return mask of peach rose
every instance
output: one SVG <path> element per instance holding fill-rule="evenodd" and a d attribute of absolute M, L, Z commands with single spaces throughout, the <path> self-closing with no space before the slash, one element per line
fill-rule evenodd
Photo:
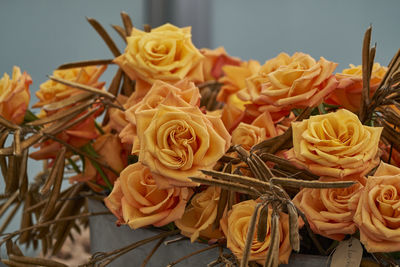
<path fill-rule="evenodd" d="M 204 55 L 203 66 L 203 72 L 205 80 L 215 80 L 219 78 L 223 75 L 223 66 L 238 66 L 241 64 L 241 60 L 238 58 L 232 57 L 228 55 L 223 47 L 219 47 L 213 50 L 205 48 L 200 49 L 200 52 Z"/>
<path fill-rule="evenodd" d="M 185 79 L 172 85 L 159 80 L 154 82 L 151 88 L 144 98 L 140 101 L 134 104 L 129 107 L 126 104 L 125 118 L 128 122 L 121 132 L 120 137 L 123 143 L 133 144 L 137 134 L 136 131 L 136 122 L 135 113 L 146 110 L 156 108 L 160 104 L 165 102 L 167 97 L 173 95 L 181 100 L 180 102 L 184 101 L 184 107 L 186 103 L 193 106 L 198 106 L 200 102 L 200 93 L 198 88 L 191 82 Z"/>
<path fill-rule="evenodd" d="M 0 115 L 6 119 L 16 124 L 20 124 L 24 120 L 25 112 L 29 105 L 30 97 L 29 86 L 32 82 L 31 77 L 25 72 L 21 74 L 20 68 L 14 65 L 11 80 L 9 75 L 6 72 L 0 80 Z"/>
<path fill-rule="evenodd" d="M 246 87 L 246 79 L 250 77 L 258 72 L 260 68 L 260 63 L 255 60 L 250 60 L 247 62 L 243 62 L 238 66 L 227 65 L 222 68 L 225 75 L 218 81 L 223 84 L 217 96 L 217 100 L 221 102 L 227 102 L 229 97 L 230 96 L 237 93 L 237 92 Z"/>
<path fill-rule="evenodd" d="M 259 112 L 268 111 L 283 115 L 287 114 L 282 112 L 295 108 L 302 108 L 310 106 L 316 106 L 322 103 L 323 99 L 335 89 L 337 84 L 336 78 L 332 74 L 338 64 L 325 60 L 322 56 L 317 63 L 311 56 L 306 54 L 297 52 L 291 57 L 285 53 L 282 53 L 275 58 L 268 61 L 261 68 L 258 74 L 248 79 L 247 80 L 247 87 L 239 92 L 239 96 L 245 101 L 251 101 L 253 106 L 248 108 L 254 113 L 258 110 Z"/>
<path fill-rule="evenodd" d="M 307 168 L 316 175 L 342 178 L 351 175 L 356 179 L 367 173 L 379 163 L 379 158 L 378 147 L 380 136 L 382 131 L 382 127 L 370 127 L 362 125 L 357 116 L 353 113 L 344 109 L 340 109 L 335 112 L 322 115 L 313 116 L 306 120 L 299 122 L 292 122 L 293 136 L 293 148 L 286 153 L 287 158 L 295 163 Z"/>
<path fill-rule="evenodd" d="M 124 169 L 127 164 L 127 153 L 123 149 L 118 137 L 110 133 L 106 133 L 95 140 L 93 144 L 93 148 L 103 161 L 109 165 L 112 168 L 119 173 Z M 76 181 L 81 182 L 87 182 L 92 189 L 96 191 L 102 191 L 106 184 L 100 175 L 91 163 L 89 159 L 85 158 L 85 169 L 82 173 L 70 178 L 71 183 Z M 102 168 L 104 173 L 112 184 L 118 178 L 117 175 L 108 169 Z"/>
<path fill-rule="evenodd" d="M 249 227 L 249 223 L 257 203 L 255 200 L 247 200 L 234 205 L 227 215 L 221 219 L 221 226 L 225 235 L 227 238 L 227 246 L 240 261 L 242 259 L 246 241 L 247 233 Z M 257 226 L 251 247 L 249 261 L 256 261 L 260 264 L 264 264 L 270 243 L 271 225 L 271 220 L 272 208 L 268 209 L 268 213 L 266 237 L 264 242 L 258 242 L 257 237 Z M 279 249 L 279 263 L 287 263 L 292 250 L 289 238 L 289 228 L 288 215 L 284 213 L 280 213 L 279 228 L 280 236 Z"/>
<path fill-rule="evenodd" d="M 212 186 L 201 192 L 196 194 L 191 200 L 190 205 L 186 209 L 181 219 L 175 220 L 175 225 L 181 230 L 181 234 L 190 237 L 192 243 L 200 236 L 210 239 L 217 239 L 223 236 L 222 232 L 218 229 L 213 229 L 213 224 L 216 218 L 217 214 L 217 209 L 220 196 L 220 188 Z"/>
<path fill-rule="evenodd" d="M 268 112 L 264 112 L 251 123 L 253 124 L 249 124 L 241 122 L 235 129 L 232 133 L 232 144 L 237 145 L 242 145 L 243 149 L 249 150 L 255 145 L 262 141 L 277 135 L 277 131 L 270 115 Z"/>
<path fill-rule="evenodd" d="M 192 194 L 191 190 L 187 188 L 171 188 L 163 190 L 158 189 L 152 174 L 148 168 L 140 163 L 136 163 L 129 166 L 123 170 L 115 184 L 112 192 L 104 201 L 106 205 L 115 215 L 119 220 L 119 223 L 126 224 L 133 229 L 137 229 L 144 226 L 153 225 L 157 227 L 163 226 L 180 218 L 184 212 L 186 204 Z"/>
<path fill-rule="evenodd" d="M 98 80 L 108 66 L 104 65 L 99 67 L 91 66 L 79 68 L 74 68 L 62 70 L 54 70 L 53 76 L 66 80 L 79 83 L 100 89 L 104 86 L 105 82 L 99 82 Z M 40 85 L 40 89 L 35 93 L 39 100 L 40 101 L 33 106 L 36 107 L 41 107 L 47 104 L 59 101 L 82 92 L 82 90 L 76 89 L 60 83 L 56 82 L 52 80 L 48 80 Z"/>
<path fill-rule="evenodd" d="M 360 106 L 363 84 L 362 79 L 362 65 L 355 66 L 352 64 L 350 64 L 350 68 L 342 70 L 342 73 L 338 73 L 335 75 L 339 83 L 336 89 L 332 93 L 326 102 L 331 104 L 338 105 L 347 109 L 351 111 L 356 112 L 359 110 Z M 373 68 L 371 73 L 370 88 L 370 95 L 372 96 L 379 85 L 385 74 L 387 70 L 387 67 L 383 67 L 378 63 L 374 63 Z"/>
<path fill-rule="evenodd" d="M 137 152 L 139 152 L 139 161 L 148 166 L 155 176 L 157 182 L 161 187 L 165 187 L 173 185 L 187 186 L 192 181 L 187 177 L 199 175 L 199 169 L 204 169 L 211 168 L 225 152 L 229 147 L 231 138 L 219 117 L 212 116 L 203 114 L 198 107 L 192 106 L 188 104 L 179 97 L 170 94 L 163 103 L 159 105 L 154 109 L 140 111 L 135 113 L 138 141 Z"/>
<path fill-rule="evenodd" d="M 400 169 L 394 166 L 381 162 L 381 163 L 373 176 L 368 177 L 367 182 L 362 192 L 354 217 L 354 221 L 360 229 L 360 240 L 369 252 L 391 252 L 400 250 Z"/>
<path fill-rule="evenodd" d="M 171 83 L 176 82 L 185 78 L 195 82 L 199 82 L 204 80 L 203 76 L 202 63 L 203 56 L 197 48 L 192 44 L 190 27 L 180 28 L 168 23 L 153 29 L 148 33 L 133 28 L 131 35 L 127 39 L 127 46 L 124 53 L 114 60 L 132 80 L 136 80 L 136 86 L 135 97 L 140 98 L 146 94 L 151 85 L 156 80 L 162 80 Z"/>
<path fill-rule="evenodd" d="M 361 183 L 358 183 L 350 187 L 346 188 L 314 189 L 312 188 L 304 188 L 297 194 L 293 200 L 293 202 L 298 208 L 304 212 L 310 225 L 312 230 L 316 233 L 326 237 L 340 241 L 348 234 L 354 234 L 357 228 L 353 221 L 353 217 L 357 206 L 361 191 L 363 187 Z M 327 179 L 321 178 L 320 181 L 328 181 L 333 179 Z"/>

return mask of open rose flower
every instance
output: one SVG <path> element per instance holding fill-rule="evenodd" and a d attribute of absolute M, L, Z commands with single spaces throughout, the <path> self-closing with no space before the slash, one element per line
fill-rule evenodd
<path fill-rule="evenodd" d="M 122 171 L 127 164 L 126 159 L 128 154 L 123 148 L 117 136 L 107 133 L 102 135 L 96 139 L 92 146 L 94 150 L 100 157 L 104 162 L 114 170 L 119 173 Z M 83 172 L 75 176 L 70 178 L 71 183 L 75 181 L 82 182 L 86 182 L 93 190 L 98 191 L 102 191 L 107 185 L 96 169 L 92 164 L 89 159 L 85 158 L 85 168 Z M 104 173 L 107 177 L 111 185 L 115 183 L 114 182 L 118 177 L 115 173 L 108 169 L 104 168 L 99 165 Z"/>
<path fill-rule="evenodd" d="M 313 116 L 306 120 L 299 122 L 292 122 L 293 136 L 293 148 L 286 153 L 288 159 L 308 169 L 315 174 L 322 176 L 327 176 L 337 178 L 342 178 L 351 175 L 356 179 L 361 177 L 375 167 L 379 162 L 378 147 L 380 136 L 382 131 L 382 127 L 371 127 L 362 125 L 355 113 L 342 109 L 335 112 L 322 115 Z"/>
<path fill-rule="evenodd" d="M 25 115 L 26 110 L 29 106 L 30 96 L 29 87 L 32 82 L 31 77 L 25 72 L 21 74 L 20 68 L 14 65 L 13 69 L 12 78 L 6 72 L 0 80 L 0 115 L 6 119 L 16 124 L 20 124 L 23 120 Z"/>
<path fill-rule="evenodd" d="M 204 55 L 203 66 L 203 72 L 205 80 L 216 80 L 221 77 L 224 73 L 223 72 L 223 66 L 236 66 L 240 65 L 241 61 L 239 58 L 232 57 L 228 55 L 223 47 L 219 47 L 213 50 L 205 48 L 200 49 L 200 52 Z"/>
<path fill-rule="evenodd" d="M 400 169 L 394 166 L 386 164 L 382 162 L 373 176 L 368 177 L 367 182 L 361 194 L 360 200 L 354 217 L 354 221 L 360 229 L 360 240 L 369 252 L 391 252 L 400 250 Z"/>
<path fill-rule="evenodd" d="M 190 204 L 185 211 L 181 219 L 175 220 L 175 225 L 180 229 L 182 234 L 190 238 L 193 243 L 199 236 L 204 237 L 210 239 L 215 239 L 220 238 L 223 236 L 222 232 L 218 229 L 213 229 L 213 224 L 216 218 L 217 214 L 217 210 L 218 204 L 220 197 L 220 188 L 212 186 L 201 192 L 196 194 L 191 200 Z"/>
<path fill-rule="evenodd" d="M 249 223 L 257 203 L 255 200 L 247 200 L 234 205 L 227 215 L 221 219 L 221 226 L 227 239 L 227 246 L 240 261 L 243 257 L 243 251 L 244 251 Z M 255 233 L 250 250 L 249 261 L 256 261 L 260 264 L 264 264 L 270 244 L 271 224 L 271 216 L 272 210 L 270 207 L 268 213 L 266 237 L 264 242 L 258 242 L 257 237 L 257 229 Z M 279 246 L 279 263 L 287 264 L 292 250 L 289 239 L 289 228 L 288 215 L 284 213 L 280 213 L 279 228 L 279 235 L 280 239 Z"/>
<path fill-rule="evenodd" d="M 354 234 L 357 228 L 353 221 L 353 217 L 355 213 L 363 184 L 357 182 L 357 184 L 347 188 L 334 188 L 324 189 L 304 188 L 297 194 L 293 200 L 293 202 L 306 216 L 312 230 L 316 233 L 335 240 L 341 240 L 348 234 Z M 327 179 L 321 178 L 320 181 L 328 181 L 333 179 Z"/>
<path fill-rule="evenodd" d="M 147 92 L 151 85 L 157 80 L 162 80 L 170 83 L 174 83 L 185 78 L 195 82 L 204 81 L 203 75 L 202 62 L 203 56 L 197 48 L 192 44 L 190 27 L 180 28 L 168 23 L 153 29 L 149 33 L 133 28 L 131 35 L 127 37 L 127 46 L 124 53 L 114 60 L 132 80 L 136 80 L 136 90 L 134 94 L 136 98 L 142 98 Z"/>
<path fill-rule="evenodd" d="M 262 141 L 277 135 L 277 131 L 270 115 L 268 112 L 264 112 L 251 123 L 253 124 L 249 124 L 241 122 L 235 129 L 232 133 L 232 145 L 242 145 L 243 148 L 249 151 L 252 147 Z"/>
<path fill-rule="evenodd" d="M 220 118 L 216 116 L 206 115 L 201 112 L 199 108 L 188 104 L 180 98 L 170 93 L 162 104 L 158 105 L 157 108 L 136 112 L 136 122 L 138 142 L 138 146 L 134 146 L 139 154 L 139 161 L 148 166 L 155 176 L 157 182 L 161 187 L 165 187 L 173 185 L 182 186 L 186 186 L 192 181 L 187 177 L 198 175 L 200 169 L 204 169 L 211 168 L 217 161 L 229 148 L 231 138 L 229 134 L 226 130 Z M 158 180 L 158 175 L 162 176 Z"/>
<path fill-rule="evenodd" d="M 103 74 L 107 67 L 106 65 L 97 67 L 95 66 L 91 66 L 79 68 L 74 68 L 62 70 L 54 70 L 53 75 L 54 77 L 90 86 L 96 88 L 100 89 L 104 86 L 105 82 L 99 82 L 98 80 L 102 74 Z M 40 89 L 35 93 L 39 100 L 40 101 L 33 106 L 35 107 L 41 107 L 47 104 L 59 101 L 83 92 L 83 91 L 57 82 L 52 80 L 48 80 L 40 85 Z"/>
<path fill-rule="evenodd" d="M 115 216 L 119 219 L 119 223 L 123 224 L 127 224 L 134 229 L 150 225 L 161 227 L 180 218 L 184 212 L 186 204 L 192 194 L 191 190 L 187 188 L 171 188 L 163 190 L 158 189 L 151 172 L 148 168 L 140 163 L 131 164 L 121 172 L 119 177 L 114 186 L 113 190 L 109 196 L 104 200 L 106 205 Z"/>
<path fill-rule="evenodd" d="M 320 105 L 324 99 L 328 95 L 336 88 L 337 82 L 336 78 L 332 74 L 338 64 L 326 60 L 322 56 L 317 63 L 311 56 L 306 54 L 297 52 L 291 57 L 285 53 L 282 53 L 275 58 L 268 61 L 261 68 L 258 74 L 252 77 L 247 80 L 247 87 L 238 94 L 243 100 L 253 102 L 248 107 L 253 113 L 267 111 L 273 112 L 277 114 L 286 115 L 284 112 L 294 108 L 301 108 Z"/>
<path fill-rule="evenodd" d="M 336 89 L 332 93 L 327 101 L 327 103 L 338 105 L 347 109 L 351 111 L 356 112 L 359 110 L 360 106 L 363 84 L 362 79 L 362 65 L 355 66 L 352 64 L 350 64 L 350 68 L 342 70 L 342 73 L 338 73 L 335 75 L 339 83 Z M 373 68 L 371 73 L 370 86 L 370 95 L 372 96 L 379 85 L 385 74 L 388 68 L 382 66 L 378 63 L 374 63 Z"/>

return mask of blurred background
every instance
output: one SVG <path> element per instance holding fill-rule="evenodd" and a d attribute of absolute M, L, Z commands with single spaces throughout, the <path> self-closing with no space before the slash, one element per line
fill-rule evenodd
<path fill-rule="evenodd" d="M 397 13 L 400 9 L 400 1 L 394 0 L 379 1 L 373 0 L 279 0 L 254 0 L 250 1 L 234 0 L 130 0 L 71 0 L 67 1 L 55 0 L 0 0 L 0 76 L 5 72 L 11 74 L 13 65 L 17 65 L 30 74 L 33 79 L 31 87 L 32 97 L 31 103 L 36 103 L 34 93 L 53 70 L 63 63 L 84 60 L 112 58 L 112 54 L 98 35 L 86 20 L 85 16 L 96 18 L 108 31 L 122 51 L 125 45 L 110 25 L 115 24 L 121 25 L 120 12 L 125 10 L 131 17 L 135 27 L 142 29 L 145 23 L 155 27 L 167 22 L 180 26 L 192 26 L 193 43 L 200 48 L 204 47 L 213 48 L 223 46 L 230 55 L 239 57 L 245 60 L 255 59 L 262 63 L 282 52 L 292 54 L 297 51 L 305 52 L 317 59 L 322 56 L 329 60 L 339 63 L 337 71 L 347 68 L 349 64 L 361 65 L 361 48 L 363 35 L 368 26 L 373 25 L 372 42 L 377 44 L 376 62 L 387 65 L 400 46 L 400 17 Z M 40 163 L 30 162 L 30 176 L 35 175 L 41 168 Z M 115 66 L 110 66 L 103 79 L 109 83 L 115 71 Z M 16 229 L 20 223 L 18 219 L 10 225 L 6 232 Z M 0 181 L 0 191 L 5 187 Z"/>

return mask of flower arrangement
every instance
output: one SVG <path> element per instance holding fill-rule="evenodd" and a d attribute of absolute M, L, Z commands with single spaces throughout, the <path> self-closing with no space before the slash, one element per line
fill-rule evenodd
<path fill-rule="evenodd" d="M 204 242 L 213 247 L 227 247 L 232 254 L 219 253 L 209 265 L 274 266 L 288 262 L 292 251 L 327 255 L 342 241 L 352 236 L 364 245 L 364 255 L 374 258 L 380 264 L 394 264 L 400 250 L 400 141 L 399 81 L 400 57 L 398 52 L 387 68 L 374 62 L 375 47 L 370 48 L 371 28 L 366 31 L 363 47 L 361 67 L 352 65 L 341 73 L 334 73 L 338 64 L 321 57 L 318 61 L 306 54 L 298 52 L 292 55 L 282 53 L 262 64 L 254 60 L 244 61 L 230 55 L 221 47 L 214 50 L 197 48 L 192 44 L 190 27 L 181 28 L 168 24 L 152 29 L 146 24 L 143 31 L 133 26 L 128 15 L 122 12 L 123 27 L 114 27 L 126 42 L 126 49 L 121 53 L 103 27 L 91 17 L 89 22 L 105 41 L 114 55 L 114 59 L 82 61 L 61 65 L 36 92 L 39 102 L 33 106 L 41 109 L 35 114 L 29 110 L 31 76 L 15 67 L 11 76 L 5 74 L 0 82 L 0 163 L 5 185 L 0 214 L 10 213 L 0 229 L 3 231 L 20 206 L 24 208 L 20 230 L 4 235 L 0 243 L 7 246 L 8 258 L 1 261 L 10 266 L 66 266 L 54 259 L 25 257 L 17 244 L 37 246 L 40 241 L 44 255 L 57 254 L 72 231 L 87 223 L 90 216 L 99 216 L 110 212 L 88 212 L 87 197 L 101 201 L 115 216 L 116 225 L 127 225 L 133 229 L 155 227 L 162 232 L 157 236 L 115 251 L 97 253 L 81 266 L 105 266 L 128 250 L 151 241 L 180 233 L 192 242 Z M 44 161 L 44 170 L 33 179 L 28 180 L 27 157 Z M 101 76 L 109 64 L 116 64 L 118 69 L 110 85 L 106 86 Z M 68 177 L 70 187 L 62 188 L 63 177 Z"/>

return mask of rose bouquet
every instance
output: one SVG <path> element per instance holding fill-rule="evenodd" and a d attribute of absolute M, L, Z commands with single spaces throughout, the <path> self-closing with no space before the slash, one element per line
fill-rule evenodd
<path fill-rule="evenodd" d="M 120 52 L 103 27 L 95 19 L 87 19 L 107 44 L 114 55 L 113 59 L 83 61 L 61 65 L 37 91 L 36 115 L 28 109 L 31 77 L 15 67 L 11 78 L 6 73 L 0 81 L 0 163 L 5 186 L 0 214 L 10 213 L 1 228 L 1 233 L 22 204 L 23 212 L 20 230 L 4 235 L 0 243 L 7 246 L 8 259 L 1 259 L 8 266 L 65 266 L 54 259 L 24 257 L 17 243 L 36 246 L 40 241 L 43 255 L 57 254 L 72 232 L 87 224 L 88 217 L 108 214 L 87 211 L 87 198 L 102 201 L 115 216 L 116 225 L 128 225 L 131 229 L 157 227 L 161 234 L 112 252 L 95 253 L 83 266 L 105 266 L 131 249 L 155 240 L 178 234 L 214 247 L 228 248 L 231 252 L 227 254 L 222 250 L 209 265 L 274 266 L 288 262 L 292 251 L 315 254 L 327 255 L 351 237 L 359 240 L 365 247 L 364 256 L 373 258 L 380 264 L 393 264 L 400 249 L 400 141 L 399 81 L 400 57 L 397 53 L 387 68 L 374 63 L 375 48 L 370 48 L 371 28 L 365 34 L 362 66 L 352 66 L 341 73 L 334 73 L 337 64 L 322 57 L 317 61 L 309 55 L 298 52 L 292 55 L 282 53 L 262 64 L 254 60 L 244 61 L 228 55 L 222 47 L 213 50 L 196 48 L 192 43 L 190 27 L 181 28 L 168 24 L 152 29 L 146 25 L 143 31 L 133 27 L 128 14 L 121 13 L 124 27 L 113 26 L 126 42 L 124 53 Z M 45 162 L 43 171 L 32 180 L 28 180 L 27 167 L 28 157 Z M 106 87 L 101 76 L 109 64 L 116 64 L 118 69 L 110 85 Z M 70 186 L 62 187 L 64 177 L 68 178 Z M 37 149 L 29 154 L 30 147 Z"/>

